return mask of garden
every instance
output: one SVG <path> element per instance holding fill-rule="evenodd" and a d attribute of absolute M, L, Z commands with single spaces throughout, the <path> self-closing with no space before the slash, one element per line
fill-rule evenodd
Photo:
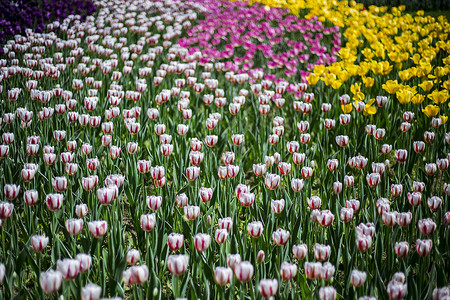
<path fill-rule="evenodd" d="M 435 16 L 414 6 L 363 3 L 337 0 L 304 1 L 270 0 L 251 1 L 205 0 L 69 0 L 0 1 L 0 236 L 0 299 L 267 299 L 450 299 L 450 132 L 447 125 L 450 103 L 450 25 L 445 10 Z"/>

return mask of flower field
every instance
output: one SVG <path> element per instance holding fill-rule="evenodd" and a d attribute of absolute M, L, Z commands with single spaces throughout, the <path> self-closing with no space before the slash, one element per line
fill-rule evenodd
<path fill-rule="evenodd" d="M 177 299 L 435 299 L 450 299 L 450 175 L 450 133 L 448 127 L 450 75 L 450 23 L 445 17 L 433 18 L 420 11 L 405 14 L 405 7 L 367 7 L 352 1 L 301 1 L 265 0 L 248 2 L 207 0 L 125 1 L 56 1 L 1 4 L 6 16 L 34 12 L 0 21 L 2 44 L 0 58 L 0 174 L 0 299 Z"/>

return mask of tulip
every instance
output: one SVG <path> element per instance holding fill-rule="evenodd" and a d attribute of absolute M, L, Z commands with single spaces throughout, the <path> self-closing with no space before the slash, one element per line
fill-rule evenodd
<path fill-rule="evenodd" d="M 437 159 L 437 163 L 436 163 L 439 169 L 439 170 L 444 171 L 446 171 L 448 169 L 449 165 L 449 160 L 446 158 L 442 159 Z"/>
<path fill-rule="evenodd" d="M 289 152 L 292 153 L 296 153 L 298 151 L 299 147 L 299 143 L 296 141 L 290 141 L 292 142 L 288 142 L 286 147 Z"/>
<path fill-rule="evenodd" d="M 227 263 L 230 268 L 234 270 L 237 265 L 241 262 L 241 258 L 239 254 L 228 254 L 227 257 Z"/>
<path fill-rule="evenodd" d="M 314 246 L 314 252 L 316 259 L 320 261 L 324 261 L 327 260 L 330 255 L 331 251 L 331 247 L 327 245 L 317 244 L 317 242 Z"/>
<path fill-rule="evenodd" d="M 354 212 L 353 208 L 341 208 L 340 215 L 341 219 L 343 222 L 347 222 L 351 221 Z"/>
<path fill-rule="evenodd" d="M 118 187 L 113 185 L 114 186 L 105 187 L 98 189 L 96 192 L 97 197 L 100 203 L 101 204 L 106 206 L 107 205 L 111 204 L 113 200 L 117 197 L 118 193 Z"/>
<path fill-rule="evenodd" d="M 321 225 L 327 227 L 331 225 L 334 220 L 334 215 L 328 210 L 323 210 L 322 212 L 321 210 L 317 216 L 317 222 Z"/>
<path fill-rule="evenodd" d="M 218 225 L 219 229 L 226 229 L 228 233 L 231 229 L 233 224 L 231 217 L 227 217 L 225 218 L 218 219 Z"/>
<path fill-rule="evenodd" d="M 336 298 L 336 290 L 334 287 L 328 286 L 326 287 L 321 287 L 319 290 L 319 296 L 320 300 L 335 300 Z"/>
<path fill-rule="evenodd" d="M 238 173 L 240 168 L 238 167 L 240 166 L 237 166 L 229 164 L 226 168 L 227 168 L 227 176 L 228 178 L 232 178 L 236 177 Z"/>
<path fill-rule="evenodd" d="M 7 199 L 11 201 L 15 199 L 18 195 L 20 190 L 20 186 L 19 185 L 11 184 L 5 184 L 4 187 L 4 195 Z"/>
<path fill-rule="evenodd" d="M 130 142 L 127 145 L 127 150 L 129 154 L 133 154 L 137 151 L 138 145 L 138 143 Z"/>
<path fill-rule="evenodd" d="M 444 215 L 442 222 L 443 225 L 445 226 L 449 226 L 450 224 L 450 212 L 446 212 Z"/>
<path fill-rule="evenodd" d="M 304 161 L 306 157 L 307 156 L 303 153 L 296 153 L 298 152 L 292 154 L 294 155 L 292 156 L 293 160 L 296 165 L 300 165 L 303 164 Z"/>
<path fill-rule="evenodd" d="M 285 205 L 285 200 L 283 199 L 279 199 L 281 200 L 272 200 L 271 203 L 271 208 L 274 213 L 280 214 L 283 210 Z"/>
<path fill-rule="evenodd" d="M 436 196 L 431 196 L 433 197 L 428 198 L 427 202 L 429 209 L 433 211 L 437 211 L 440 207 L 442 203 L 442 199 Z"/>
<path fill-rule="evenodd" d="M 87 205 L 85 204 L 77 204 L 75 208 L 75 212 L 78 217 L 79 218 L 83 218 L 87 215 L 88 209 Z"/>
<path fill-rule="evenodd" d="M 253 170 L 255 175 L 259 177 L 263 176 L 265 173 L 267 169 L 267 166 L 263 164 L 253 164 Z"/>
<path fill-rule="evenodd" d="M 185 215 L 188 220 L 193 220 L 197 219 L 198 216 L 200 212 L 200 208 L 197 206 L 184 206 L 184 211 Z"/>
<path fill-rule="evenodd" d="M 80 262 L 80 273 L 85 273 L 88 271 L 92 264 L 92 259 L 91 255 L 82 253 L 80 253 L 74 258 Z"/>
<path fill-rule="evenodd" d="M 338 181 L 337 181 L 333 183 L 333 187 L 332 188 L 334 193 L 336 194 L 340 194 L 342 191 L 342 183 Z"/>
<path fill-rule="evenodd" d="M 130 249 L 129 251 L 128 249 L 126 256 L 126 260 L 129 265 L 135 265 L 140 259 L 140 254 L 139 250 L 135 249 Z"/>
<path fill-rule="evenodd" d="M 394 300 L 398 300 L 402 299 L 406 296 L 407 292 L 407 285 L 402 283 L 395 280 L 391 280 L 393 281 L 390 281 L 387 287 L 387 292 L 390 299 Z"/>
<path fill-rule="evenodd" d="M 211 240 L 211 236 L 207 234 L 201 233 L 199 233 L 194 236 L 194 245 L 197 250 L 197 251 L 201 252 L 205 251 L 209 248 Z"/>
<path fill-rule="evenodd" d="M 366 176 L 366 180 L 369 186 L 372 187 L 376 187 L 380 182 L 380 174 L 378 173 L 368 173 Z"/>
<path fill-rule="evenodd" d="M 144 284 L 148 279 L 149 271 L 147 265 L 135 265 L 137 266 L 132 266 L 125 270 L 122 274 L 122 279 L 125 285 Z"/>
<path fill-rule="evenodd" d="M 386 155 L 390 153 L 392 150 L 392 145 L 387 144 L 383 144 L 381 148 L 381 152 Z"/>
<path fill-rule="evenodd" d="M 259 291 L 262 296 L 262 297 L 267 298 L 273 297 L 277 292 L 278 288 L 278 280 L 276 279 L 263 279 L 261 280 L 260 280 L 258 288 L 259 288 Z"/>
<path fill-rule="evenodd" d="M 81 148 L 81 152 L 85 155 L 89 155 L 92 152 L 93 148 L 90 144 L 84 143 L 86 144 L 83 144 Z"/>
<path fill-rule="evenodd" d="M 61 260 L 57 260 L 57 271 L 61 272 L 62 276 L 64 280 L 71 280 L 75 278 L 76 278 L 79 273 L 80 269 L 80 262 L 76 259 L 65 259 Z"/>
<path fill-rule="evenodd" d="M 298 245 L 293 245 L 292 251 L 295 258 L 296 256 L 296 258 L 301 260 L 305 259 L 305 258 L 307 254 L 307 248 L 306 244 L 302 244 Z"/>
<path fill-rule="evenodd" d="M 244 282 L 244 283 L 249 281 L 253 275 L 254 271 L 254 267 L 253 266 L 250 262 L 246 261 L 242 261 L 240 262 L 235 264 L 234 268 L 234 272 L 236 277 L 240 282 Z"/>
<path fill-rule="evenodd" d="M 365 283 L 367 276 L 366 272 L 357 270 L 356 269 L 351 272 L 351 277 L 350 281 L 353 286 L 358 287 L 362 286 Z"/>
<path fill-rule="evenodd" d="M 182 124 L 178 124 L 177 127 L 177 133 L 180 135 L 185 135 L 187 132 L 189 127 L 186 125 Z"/>
<path fill-rule="evenodd" d="M 195 151 L 191 151 L 189 155 L 189 159 L 192 165 L 197 166 L 202 162 L 204 155 L 202 152 Z"/>
<path fill-rule="evenodd" d="M 291 264 L 287 262 L 283 262 L 281 265 L 280 274 L 284 281 L 285 280 L 290 280 L 294 278 L 296 276 L 297 272 L 297 265 L 295 264 Z"/>
<path fill-rule="evenodd" d="M 319 262 L 305 262 L 305 273 L 307 278 L 310 279 L 314 280 L 318 278 L 320 275 L 322 268 L 322 264 Z"/>
<path fill-rule="evenodd" d="M 409 193 L 407 194 L 408 202 L 414 207 L 416 207 L 421 203 L 422 199 L 422 194 L 419 192 L 412 192 L 414 193 Z"/>
<path fill-rule="evenodd" d="M 4 279 L 6 271 L 5 265 L 2 263 L 0 263 L 0 283 L 2 283 Z"/>
<path fill-rule="evenodd" d="M 47 194 L 46 199 L 46 204 L 48 208 L 50 211 L 54 211 L 58 210 L 62 207 L 62 203 L 64 198 L 64 195 L 60 194 Z"/>
<path fill-rule="evenodd" d="M 188 264 L 189 260 L 189 256 L 187 255 L 169 255 L 167 261 L 167 265 L 170 272 L 174 275 L 181 275 L 186 271 Z"/>
<path fill-rule="evenodd" d="M 272 237 L 275 244 L 279 246 L 286 244 L 290 236 L 290 232 L 280 228 L 273 232 Z"/>
<path fill-rule="evenodd" d="M 67 178 L 63 176 L 62 177 L 58 177 L 52 178 L 52 183 L 53 189 L 57 192 L 61 193 L 65 191 L 67 187 Z"/>
<path fill-rule="evenodd" d="M 302 176 L 304 179 L 308 179 L 312 177 L 313 173 L 313 169 L 310 167 L 302 167 L 301 172 Z"/>
<path fill-rule="evenodd" d="M 160 196 L 148 196 L 147 195 L 146 200 L 147 205 L 151 210 L 156 211 L 161 207 L 162 201 L 162 197 Z"/>
<path fill-rule="evenodd" d="M 138 160 L 137 165 L 137 170 L 142 174 L 148 173 L 150 171 L 151 165 L 150 161 L 146 160 Z"/>
<path fill-rule="evenodd" d="M 442 300 L 447 299 L 450 295 L 450 288 L 448 285 L 447 287 L 437 288 L 434 289 L 432 294 L 433 300 Z M 1 283 L 1 279 L 0 281 Z"/>
<path fill-rule="evenodd" d="M 331 109 L 331 104 L 327 103 L 322 103 L 321 110 L 324 113 L 328 113 Z"/>
<path fill-rule="evenodd" d="M 214 276 L 216 283 L 222 286 L 226 285 L 226 284 L 230 283 L 232 276 L 233 273 L 231 268 L 221 267 L 216 267 L 214 271 Z"/>
<path fill-rule="evenodd" d="M 420 232 L 424 235 L 428 235 L 428 236 L 433 234 L 436 228 L 436 223 L 430 218 L 426 218 L 428 219 L 422 219 L 418 221 L 418 227 Z"/>
<path fill-rule="evenodd" d="M 372 237 L 369 235 L 361 234 L 357 234 L 356 242 L 358 250 L 362 252 L 363 252 L 367 251 L 370 247 L 372 243 Z"/>
<path fill-rule="evenodd" d="M 334 128 L 335 127 L 335 123 L 336 123 L 334 119 L 325 119 L 324 122 L 324 128 L 329 130 Z"/>
<path fill-rule="evenodd" d="M 0 158 L 6 158 L 9 152 L 9 145 L 0 145 Z"/>
<path fill-rule="evenodd" d="M 81 289 L 81 296 L 82 300 L 97 300 L 100 298 L 102 289 L 101 288 L 101 287 L 95 284 L 91 283 L 89 283 Z"/>
<path fill-rule="evenodd" d="M 144 231 L 152 231 L 156 224 L 156 216 L 153 212 L 152 214 L 145 214 L 141 215 L 140 219 L 140 223 L 141 227 Z"/>
<path fill-rule="evenodd" d="M 331 263 L 327 262 L 322 265 L 320 276 L 323 280 L 328 281 L 333 277 L 335 272 L 335 268 Z"/>
<path fill-rule="evenodd" d="M 95 238 L 99 238 L 103 237 L 106 233 L 107 228 L 107 224 L 106 221 L 99 220 L 101 221 L 96 221 L 88 222 L 88 227 L 90 232 Z"/>
<path fill-rule="evenodd" d="M 195 167 L 191 166 L 192 167 L 188 167 L 186 171 L 186 177 L 190 180 L 192 181 L 198 178 L 200 174 L 200 169 L 199 167 Z"/>
<path fill-rule="evenodd" d="M 408 226 L 410 224 L 412 217 L 412 216 L 411 212 L 405 212 L 401 213 L 398 213 L 396 219 L 398 225 L 404 227 Z"/>
<path fill-rule="evenodd" d="M 407 158 L 407 150 L 401 149 L 397 150 L 395 150 L 395 159 L 400 163 L 405 162 Z"/>
<path fill-rule="evenodd" d="M 215 234 L 215 239 L 217 243 L 221 244 L 225 243 L 228 235 L 228 231 L 225 229 L 216 229 Z"/>
<path fill-rule="evenodd" d="M 424 136 L 424 141 L 428 143 L 434 142 L 433 141 L 435 136 L 434 132 L 425 131 Z"/>
<path fill-rule="evenodd" d="M 281 175 L 286 175 L 290 173 L 291 169 L 291 165 L 290 163 L 280 162 L 278 165 L 278 169 Z"/>
<path fill-rule="evenodd" d="M 50 270 L 45 272 L 41 272 L 39 279 L 40 285 L 43 291 L 48 295 L 52 294 L 58 291 L 61 285 L 62 281 L 62 273 L 58 271 Z"/>
<path fill-rule="evenodd" d="M 112 141 L 112 136 L 110 135 L 103 135 L 101 140 L 103 148 L 104 147 L 108 147 Z"/>
<path fill-rule="evenodd" d="M 32 206 L 36 204 L 38 200 L 38 191 L 36 190 L 28 190 L 24 192 L 24 199 L 25 203 L 29 206 Z"/>
<path fill-rule="evenodd" d="M 247 224 L 247 231 L 250 236 L 254 238 L 259 238 L 261 235 L 263 231 L 263 226 L 262 222 L 258 221 L 254 221 Z"/>
<path fill-rule="evenodd" d="M 309 129 L 309 122 L 307 121 L 301 121 L 297 123 L 297 129 L 302 133 L 304 133 L 308 131 Z M 290 146 L 294 146 L 297 150 L 299 146 L 298 142 L 288 142 L 288 146 L 287 148 L 289 149 L 289 143 L 290 145 Z M 289 150 L 289 152 L 292 153 L 296 152 L 298 150 L 291 151 Z M 295 144 L 292 144 L 293 143 Z"/>
<path fill-rule="evenodd" d="M 405 242 L 396 242 L 394 246 L 394 251 L 396 255 L 400 258 L 406 257 L 406 254 L 407 256 L 409 250 L 409 246 L 408 242 L 404 241 Z"/>
<path fill-rule="evenodd" d="M 37 253 L 43 252 L 47 246 L 49 239 L 47 236 L 43 235 L 33 235 L 31 238 L 31 245 L 34 251 Z"/>
<path fill-rule="evenodd" d="M 185 207 L 188 203 L 188 198 L 185 193 L 181 193 L 183 194 L 180 194 L 176 196 L 176 200 L 177 206 L 181 207 Z"/>
<path fill-rule="evenodd" d="M 395 225 L 397 222 L 397 212 L 384 212 L 382 216 L 383 223 L 387 226 L 391 227 Z"/>
<path fill-rule="evenodd" d="M 437 171 L 437 165 L 434 163 L 428 163 L 430 164 L 426 163 L 424 168 L 426 173 L 427 173 L 428 176 L 433 176 Z"/>
<path fill-rule="evenodd" d="M 327 164 L 327 166 L 330 171 L 334 171 L 338 168 L 339 164 L 339 161 L 336 159 L 328 159 Z"/>
<path fill-rule="evenodd" d="M 244 135 L 242 134 L 236 134 L 232 135 L 232 141 L 235 146 L 239 146 L 242 145 L 242 144 L 244 140 Z"/>
<path fill-rule="evenodd" d="M 154 180 L 161 180 L 165 175 L 165 168 L 162 166 L 154 166 L 156 167 L 151 167 L 151 175 Z"/>
<path fill-rule="evenodd" d="M 65 223 L 66 230 L 67 230 L 69 234 L 74 235 L 76 235 L 80 233 L 82 229 L 83 225 L 83 219 L 67 219 Z"/>
<path fill-rule="evenodd" d="M 304 133 L 300 135 L 300 140 L 302 144 L 308 144 L 310 141 L 310 134 L 308 133 Z"/>
<path fill-rule="evenodd" d="M 181 249 L 184 243 L 184 234 L 172 233 L 170 234 L 169 234 L 167 242 L 168 246 L 171 251 L 177 251 Z"/>
<path fill-rule="evenodd" d="M 265 183 L 267 188 L 271 190 L 273 190 L 277 189 L 277 188 L 280 183 L 281 178 L 280 177 L 279 175 L 267 173 L 265 177 Z"/>

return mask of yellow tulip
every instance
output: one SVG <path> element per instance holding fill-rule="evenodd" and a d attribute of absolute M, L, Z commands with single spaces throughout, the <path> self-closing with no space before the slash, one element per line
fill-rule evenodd
<path fill-rule="evenodd" d="M 448 90 L 442 90 L 440 91 L 434 90 L 432 93 L 427 96 L 430 99 L 434 102 L 439 105 L 445 103 L 449 97 L 449 95 Z"/>
<path fill-rule="evenodd" d="M 413 104 L 417 105 L 421 104 L 424 100 L 425 99 L 424 95 L 418 94 L 416 94 L 411 100 L 412 103 L 413 101 Z"/>
<path fill-rule="evenodd" d="M 316 85 L 319 79 L 319 76 L 313 73 L 311 73 L 308 78 L 307 81 L 308 79 L 308 84 L 311 85 Z"/>
<path fill-rule="evenodd" d="M 339 80 L 335 80 L 331 85 L 334 90 L 335 88 L 335 90 L 340 88 L 341 87 L 343 83 Z"/>
<path fill-rule="evenodd" d="M 383 83 L 382 88 L 387 92 L 390 94 L 394 94 L 399 90 L 399 86 L 397 80 L 393 81 L 394 80 L 389 80 L 384 84 Z"/>
<path fill-rule="evenodd" d="M 358 94 L 356 93 L 360 92 L 361 83 L 356 83 L 352 84 L 350 89 L 353 94 Z"/>
<path fill-rule="evenodd" d="M 399 102 L 404 105 L 405 104 L 409 103 L 414 95 L 414 93 L 412 90 L 405 88 L 402 89 L 396 92 L 396 95 Z"/>
<path fill-rule="evenodd" d="M 446 80 L 448 81 L 443 82 L 442 87 L 447 90 L 450 90 L 450 80 Z"/>
<path fill-rule="evenodd" d="M 372 115 L 376 114 L 377 110 L 376 108 L 372 106 L 375 101 L 375 98 L 371 98 L 368 103 L 366 103 L 363 114 L 366 116 L 368 115 Z"/>
<path fill-rule="evenodd" d="M 336 75 L 331 73 L 327 73 L 329 74 L 326 74 L 324 79 L 325 79 L 324 81 L 327 86 L 330 86 L 336 79 Z"/>
<path fill-rule="evenodd" d="M 423 111 L 428 117 L 432 117 L 436 116 L 439 112 L 439 107 L 435 105 L 428 105 L 424 108 L 426 109 L 422 109 L 422 113 Z"/>
<path fill-rule="evenodd" d="M 442 124 L 445 124 L 448 120 L 448 116 L 445 116 L 441 115 L 438 117 L 442 120 Z"/>
<path fill-rule="evenodd" d="M 420 84 L 418 84 L 419 88 L 420 86 L 422 90 L 426 92 L 430 91 L 433 86 L 433 82 L 431 81 L 425 81 Z"/>
<path fill-rule="evenodd" d="M 342 111 L 346 114 L 350 113 L 352 110 L 353 106 L 351 103 L 346 105 L 341 105 L 341 107 Z"/>
<path fill-rule="evenodd" d="M 364 77 L 363 80 L 364 83 L 366 88 L 371 88 L 374 84 L 374 78 L 368 77 Z"/>
<path fill-rule="evenodd" d="M 403 70 L 398 73 L 401 80 L 404 81 L 408 81 L 412 76 L 412 75 L 409 70 Z"/>

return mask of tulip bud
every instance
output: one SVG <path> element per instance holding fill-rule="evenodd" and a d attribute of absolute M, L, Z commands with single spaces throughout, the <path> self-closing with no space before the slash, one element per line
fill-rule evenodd
<path fill-rule="evenodd" d="M 220 267 L 216 267 L 214 271 L 214 276 L 216 283 L 222 286 L 226 285 L 227 284 L 231 281 L 232 275 L 233 273 L 231 268 Z"/>
<path fill-rule="evenodd" d="M 89 283 L 81 289 L 81 296 L 82 300 L 97 300 L 100 298 L 101 294 L 101 287 L 95 284 L 91 283 Z"/>
<path fill-rule="evenodd" d="M 169 255 L 168 259 L 167 260 L 167 265 L 170 272 L 174 275 L 181 275 L 186 271 L 188 264 L 189 260 L 189 256 L 187 255 Z"/>
<path fill-rule="evenodd" d="M 139 250 L 135 249 L 130 249 L 129 251 L 128 249 L 126 256 L 126 260 L 129 265 L 135 265 L 140 259 L 140 254 Z"/>
<path fill-rule="evenodd" d="M 62 281 L 62 273 L 58 271 L 50 270 L 49 271 L 41 273 L 39 279 L 40 285 L 44 292 L 48 295 L 52 294 L 58 291 L 61 285 Z"/>
<path fill-rule="evenodd" d="M 250 262 L 246 261 L 244 261 L 237 263 L 234 267 L 234 272 L 236 277 L 240 282 L 244 282 L 244 283 L 249 281 L 253 275 L 254 271 L 254 267 L 253 266 Z"/>

